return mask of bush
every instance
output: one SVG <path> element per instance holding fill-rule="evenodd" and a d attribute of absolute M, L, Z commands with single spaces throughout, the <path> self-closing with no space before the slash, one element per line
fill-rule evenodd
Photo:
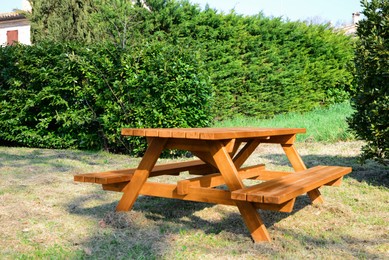
<path fill-rule="evenodd" d="M 353 51 L 351 38 L 335 31 L 328 25 L 308 25 L 302 22 L 285 22 L 278 18 L 268 18 L 260 14 L 253 16 L 242 16 L 233 12 L 224 14 L 211 9 L 200 10 L 186 1 L 174 1 L 154 0 L 148 2 L 154 12 L 144 12 L 145 17 L 144 30 L 145 35 L 158 35 L 174 44 L 177 39 L 183 39 L 194 48 L 202 49 L 208 73 L 213 87 L 214 102 L 211 108 L 216 119 L 222 119 L 237 115 L 252 116 L 263 118 L 290 111 L 308 111 L 316 107 L 344 101 L 349 99 L 348 91 L 351 86 L 352 79 Z"/>
<path fill-rule="evenodd" d="M 373 0 L 370 2 L 362 1 L 364 9 L 362 13 L 365 18 L 359 22 L 357 33 L 359 39 L 357 43 L 355 61 L 356 72 L 355 83 L 355 88 L 352 94 L 352 106 L 356 111 L 349 120 L 350 126 L 355 132 L 359 138 L 367 141 L 367 145 L 363 148 L 362 161 L 369 159 L 374 159 L 382 163 L 387 163 L 389 158 L 389 1 L 385 0 Z"/>
<path fill-rule="evenodd" d="M 209 110 L 210 87 L 202 71 L 202 65 L 196 53 L 185 46 L 180 47 L 161 42 L 153 41 L 148 44 L 128 50 L 119 49 L 110 45 L 83 47 L 74 43 L 40 43 L 33 46 L 16 45 L 0 49 L 0 85 L 0 144 L 10 144 L 34 147 L 59 148 L 102 149 L 119 152 L 128 151 L 132 153 L 142 153 L 144 148 L 138 139 L 125 139 L 120 136 L 120 129 L 124 127 L 203 127 L 208 125 L 210 117 Z"/>

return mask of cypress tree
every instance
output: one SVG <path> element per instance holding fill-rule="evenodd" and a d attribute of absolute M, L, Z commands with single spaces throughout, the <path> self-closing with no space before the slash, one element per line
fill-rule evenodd
<path fill-rule="evenodd" d="M 32 42 L 36 43 L 37 42 L 46 40 L 63 42 L 66 41 L 77 41 L 85 43 L 91 42 L 92 38 L 92 27 L 89 21 L 89 17 L 92 12 L 94 12 L 94 0 L 30 0 L 32 11 L 29 15 L 31 26 Z"/>

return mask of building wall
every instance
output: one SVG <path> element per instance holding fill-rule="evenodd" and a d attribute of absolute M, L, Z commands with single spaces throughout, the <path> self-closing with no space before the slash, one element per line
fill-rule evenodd
<path fill-rule="evenodd" d="M 18 30 L 18 39 L 19 43 L 30 45 L 31 43 L 30 36 L 31 38 L 30 31 L 30 25 L 27 19 L 17 19 L 19 20 L 0 21 L 0 45 L 5 46 L 7 43 L 7 31 Z"/>

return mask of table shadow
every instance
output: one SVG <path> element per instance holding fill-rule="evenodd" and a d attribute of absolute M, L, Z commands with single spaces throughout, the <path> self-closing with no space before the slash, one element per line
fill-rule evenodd
<path fill-rule="evenodd" d="M 231 206 L 223 206 L 205 203 L 186 201 L 145 196 L 140 196 L 136 202 L 131 212 L 114 212 L 117 202 L 105 203 L 91 207 L 85 207 L 89 200 L 101 197 L 102 202 L 104 198 L 103 194 L 98 196 L 91 194 L 91 196 L 81 196 L 67 205 L 67 209 L 70 214 L 85 216 L 94 220 L 96 224 L 96 232 L 79 244 L 85 248 L 94 248 L 91 254 L 84 257 L 98 257 L 104 247 L 116 247 L 113 253 L 122 256 L 134 250 L 139 250 L 143 253 L 147 252 L 146 258 L 158 257 L 161 253 L 159 248 L 168 246 L 171 242 L 172 237 L 187 233 L 195 233 L 220 236 L 225 239 L 249 243 L 253 242 L 241 216 L 237 210 L 231 210 Z M 301 196 L 296 200 L 295 209 L 290 213 L 286 213 L 258 210 L 270 234 L 274 225 L 289 216 L 310 205 L 310 199 L 306 196 Z M 221 216 L 212 218 L 201 216 L 197 213 L 208 210 L 213 214 L 222 212 Z M 141 242 L 150 237 L 150 244 L 146 245 Z M 119 237 L 129 237 L 121 240 L 117 242 Z M 212 207 L 218 207 L 215 211 Z M 110 245 L 115 241 L 116 245 Z M 108 227 L 109 233 L 105 231 Z"/>
<path fill-rule="evenodd" d="M 389 187 L 389 167 L 383 165 L 371 160 L 368 161 L 363 165 L 359 163 L 358 157 L 343 157 L 339 156 L 317 155 L 305 155 L 301 157 L 308 168 L 313 167 L 319 165 L 329 165 L 351 167 L 353 169 L 351 173 L 345 176 L 345 178 L 352 178 L 360 182 L 365 182 L 371 185 L 376 186 Z M 284 154 L 265 154 L 258 157 L 264 159 L 268 161 L 272 164 L 276 166 L 291 166 L 289 162 Z"/>

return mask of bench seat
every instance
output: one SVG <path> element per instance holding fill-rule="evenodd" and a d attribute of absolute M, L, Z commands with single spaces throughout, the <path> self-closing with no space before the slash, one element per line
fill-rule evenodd
<path fill-rule="evenodd" d="M 324 185 L 339 185 L 342 177 L 352 171 L 352 167 L 328 166 L 317 166 L 309 169 L 297 172 L 278 178 L 273 179 L 256 185 L 233 191 L 231 194 L 231 198 L 235 200 L 274 204 L 281 204 L 291 200 L 298 196 L 316 189 Z"/>
<path fill-rule="evenodd" d="M 110 184 L 117 183 L 126 182 L 130 181 L 136 169 L 137 168 L 131 168 L 127 169 L 117 170 L 102 172 L 90 173 L 80 174 L 74 175 L 74 181 L 83 182 L 87 182 L 101 184 Z M 163 175 L 178 175 L 180 172 L 189 171 L 193 169 L 202 168 L 207 165 L 203 161 L 199 160 L 193 160 L 193 161 L 173 163 L 160 165 L 155 165 L 149 177 L 153 177 Z"/>

